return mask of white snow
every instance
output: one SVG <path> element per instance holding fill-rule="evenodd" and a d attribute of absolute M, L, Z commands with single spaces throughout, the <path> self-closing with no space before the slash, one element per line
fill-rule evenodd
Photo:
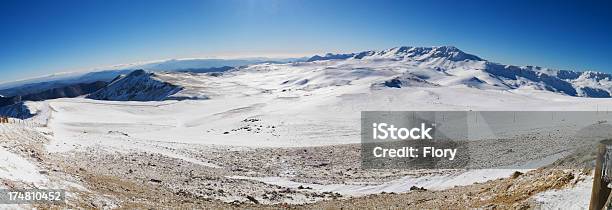
<path fill-rule="evenodd" d="M 258 177 L 232 176 L 228 178 L 253 180 L 265 183 L 284 187 L 295 188 L 302 186 L 320 192 L 333 192 L 348 196 L 361 196 L 386 192 L 388 193 L 393 192 L 395 193 L 408 192 L 412 186 L 421 187 L 430 190 L 442 190 L 452 188 L 456 186 L 464 186 L 473 184 L 476 182 L 483 182 L 508 177 L 517 170 L 503 169 L 480 169 L 482 170 L 459 171 L 454 173 L 442 175 L 412 176 L 408 176 L 388 182 L 383 183 L 376 185 L 369 185 L 356 183 L 352 184 L 329 184 L 327 185 L 295 182 L 286 177 Z"/>
<path fill-rule="evenodd" d="M 558 190 L 552 190 L 536 194 L 533 198 L 538 205 L 540 209 L 589 209 L 589 205 L 593 181 L 593 177 L 589 176 L 583 180 L 577 183 L 575 186 Z"/>
<path fill-rule="evenodd" d="M 26 159 L 13 153 L 12 153 L 1 147 L 0 148 L 0 179 L 5 179 L 15 181 L 20 181 L 28 183 L 43 183 L 48 181 L 47 178 L 40 174 L 38 168 Z"/>
<path fill-rule="evenodd" d="M 612 100 L 571 97 L 541 92 L 483 90 L 464 87 L 394 89 L 372 90 L 355 85 L 322 88 L 310 91 L 301 91 L 262 93 L 248 93 L 250 88 L 237 85 L 232 89 L 216 88 L 218 96 L 209 100 L 148 102 L 115 102 L 80 99 L 58 99 L 45 102 L 53 112 L 50 125 L 56 136 L 49 146 L 50 151 L 69 149 L 79 145 L 108 144 L 130 144 L 120 139 L 121 135 L 108 135 L 119 131 L 128 135 L 130 139 L 149 141 L 265 147 L 288 147 L 326 145 L 356 143 L 360 142 L 360 111 L 369 110 L 388 110 L 392 111 L 421 110 L 583 110 L 610 109 Z M 248 118 L 256 118 L 262 120 L 254 124 L 263 126 L 262 132 L 233 131 L 249 124 L 242 121 Z M 245 80 L 255 83 L 263 78 L 250 78 Z"/>
<path fill-rule="evenodd" d="M 462 170 L 448 171 L 442 174 L 424 175 L 410 175 L 392 181 L 386 182 L 376 185 L 360 183 L 338 184 L 328 184 L 328 185 L 308 183 L 303 183 L 291 181 L 291 177 L 258 177 L 236 176 L 231 176 L 228 178 L 252 180 L 274 185 L 291 188 L 297 188 L 301 186 L 320 192 L 332 192 L 341 194 L 347 196 L 361 196 L 386 192 L 388 193 L 393 192 L 397 193 L 408 192 L 412 186 L 421 187 L 430 190 L 442 190 L 452 188 L 458 186 L 465 186 L 477 183 L 482 183 L 491 180 L 510 177 L 516 171 L 524 173 L 542 166 L 547 165 L 555 161 L 563 156 L 556 155 L 552 157 L 547 157 L 541 160 L 530 161 L 524 164 L 488 169 Z M 309 202 L 307 199 L 301 202 Z"/>

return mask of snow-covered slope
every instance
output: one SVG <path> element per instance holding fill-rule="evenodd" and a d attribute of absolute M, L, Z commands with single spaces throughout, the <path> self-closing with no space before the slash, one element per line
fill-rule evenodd
<path fill-rule="evenodd" d="M 107 87 L 89 96 L 93 99 L 114 100 L 106 101 L 83 99 L 59 99 L 47 101 L 54 111 L 51 126 L 55 128 L 58 141 L 52 145 L 63 151 L 63 145 L 84 144 L 81 139 L 116 138 L 107 135 L 109 131 L 120 131 L 128 134 L 132 138 L 153 140 L 163 142 L 260 146 L 304 146 L 355 143 L 360 139 L 360 111 L 369 110 L 603 110 L 612 109 L 612 101 L 608 99 L 580 97 L 573 97 L 558 90 L 566 86 L 553 84 L 577 80 L 582 74 L 575 76 L 563 71 L 555 71 L 533 67 L 515 67 L 499 65 L 496 69 L 486 70 L 493 64 L 476 57 L 457 52 L 452 48 L 437 49 L 417 48 L 404 50 L 396 49 L 371 53 L 361 58 L 336 59 L 280 64 L 267 63 L 252 65 L 217 74 L 204 73 L 164 72 L 150 73 L 139 71 L 116 80 Z M 154 101 L 153 100 L 191 98 L 208 100 Z M 114 102 L 120 100 L 150 101 L 146 102 Z M 34 106 L 32 113 L 38 112 Z M 84 137 L 83 130 L 88 132 Z"/>
<path fill-rule="evenodd" d="M 125 76 L 118 78 L 105 87 L 87 96 L 87 98 L 101 100 L 124 101 L 153 101 L 164 100 L 169 96 L 176 93 L 183 88 L 157 79 L 153 73 L 149 73 L 143 70 L 136 70 Z"/>

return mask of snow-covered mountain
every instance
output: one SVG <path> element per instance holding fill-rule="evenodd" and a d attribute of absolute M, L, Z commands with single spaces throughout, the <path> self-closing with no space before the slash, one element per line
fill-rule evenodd
<path fill-rule="evenodd" d="M 109 82 L 120 75 L 131 72 L 128 70 L 117 70 L 113 71 L 107 71 L 84 73 L 73 73 L 59 74 L 26 80 L 2 84 L 0 87 L 10 87 L 0 91 L 0 107 L 18 104 L 22 101 L 39 101 L 60 98 L 70 98 L 82 96 L 96 91 L 101 88 L 106 86 Z"/>
<path fill-rule="evenodd" d="M 545 91 L 572 96 L 609 98 L 612 91 L 612 82 L 610 74 L 597 72 L 579 72 L 550 69 L 533 66 L 521 66 L 505 65 L 488 61 L 477 56 L 466 53 L 453 46 L 442 46 L 440 47 L 399 47 L 378 51 L 368 51 L 344 54 L 327 54 L 323 56 L 314 56 L 304 62 L 254 64 L 235 68 L 222 73 L 208 74 L 180 73 L 180 72 L 146 73 L 139 71 L 117 81 L 102 90 L 90 95 L 89 98 L 105 100 L 134 100 L 143 101 L 173 99 L 208 99 L 212 97 L 221 97 L 234 91 L 219 91 L 221 89 L 239 84 L 248 87 L 253 91 L 281 91 L 285 94 L 290 94 L 296 91 L 311 91 L 323 88 L 345 86 L 356 86 L 374 91 L 386 88 L 396 88 L 419 87 L 439 88 L 459 86 L 485 90 L 503 90 L 526 89 Z"/>
<path fill-rule="evenodd" d="M 140 65 L 149 69 L 135 71 L 125 76 L 132 70 L 122 70 L 95 72 L 53 82 L 41 82 L 0 91 L 1 95 L 23 95 L 34 91 L 43 92 L 71 82 L 77 82 L 102 80 L 110 84 L 86 96 L 91 99 L 124 101 L 128 100 L 141 101 L 149 101 L 175 99 L 208 99 L 212 97 L 222 97 L 228 93 L 249 94 L 237 91 L 219 91 L 238 85 L 249 87 L 251 91 L 280 91 L 288 95 L 296 91 L 310 91 L 327 87 L 356 86 L 374 91 L 386 88 L 426 87 L 437 88 L 460 86 L 485 90 L 504 90 L 527 89 L 545 91 L 571 96 L 609 98 L 612 94 L 612 75 L 605 73 L 588 71 L 584 72 L 551 69 L 534 66 L 518 66 L 499 64 L 462 51 L 452 46 L 439 47 L 398 47 L 377 51 L 373 50 L 353 53 L 317 55 L 300 62 L 280 63 L 272 62 L 258 63 L 254 60 L 222 60 L 200 59 L 172 60 Z M 202 72 L 208 72 L 205 67 L 230 64 L 235 65 L 248 64 L 253 62 L 257 63 L 243 66 L 214 68 L 221 69 L 218 73 L 200 73 L 178 70 L 199 68 Z M 177 71 L 163 72 L 156 72 L 161 69 L 173 69 Z M 11 100 L 4 96 L 3 101 Z M 130 68 L 138 66 L 133 64 Z M 117 77 L 121 72 L 123 76 Z"/>
<path fill-rule="evenodd" d="M 149 73 L 143 70 L 136 70 L 127 75 L 117 78 L 105 87 L 95 92 L 88 95 L 87 98 L 99 100 L 126 101 L 154 101 L 163 100 L 181 90 L 182 88 L 156 78 L 153 73 Z"/>
<path fill-rule="evenodd" d="M 361 60 L 365 62 L 388 62 L 393 61 L 406 64 L 406 68 L 418 67 L 446 74 L 447 78 L 443 79 L 437 74 L 432 78 L 431 71 L 425 75 L 415 75 L 409 76 L 403 75 L 404 78 L 394 78 L 391 86 L 396 87 L 400 84 L 416 78 L 432 82 L 443 86 L 459 84 L 464 84 L 470 86 L 492 86 L 504 89 L 531 88 L 561 93 L 572 96 L 593 97 L 610 97 L 612 92 L 612 84 L 611 75 L 607 73 L 587 71 L 583 72 L 550 69 L 534 66 L 521 66 L 505 65 L 485 60 L 477 56 L 466 53 L 453 46 L 442 46 L 440 47 L 398 47 L 380 51 L 365 51 L 357 53 L 343 54 L 327 54 L 323 56 L 315 56 L 309 59 L 310 61 L 341 60 L 349 61 L 354 60 Z M 413 71 L 407 71 L 402 74 L 413 74 Z M 442 80 L 436 82 L 437 78 Z"/>
<path fill-rule="evenodd" d="M 0 107 L 17 103 L 22 100 L 41 100 L 68 97 L 74 97 L 89 94 L 99 89 L 101 84 L 104 86 L 114 79 L 121 75 L 128 74 L 135 70 L 142 69 L 154 72 L 190 72 L 195 73 L 224 72 L 240 66 L 263 63 L 283 63 L 299 61 L 303 61 L 308 58 L 273 58 L 257 57 L 256 58 L 226 59 L 191 58 L 187 59 L 175 59 L 118 65 L 95 70 L 88 72 L 74 72 L 58 73 L 50 75 L 16 81 L 0 83 Z"/>

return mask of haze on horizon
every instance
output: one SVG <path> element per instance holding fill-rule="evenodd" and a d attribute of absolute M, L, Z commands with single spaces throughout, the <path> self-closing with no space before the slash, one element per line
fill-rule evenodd
<path fill-rule="evenodd" d="M 504 2 L 476 1 L 466 2 L 450 1 L 384 1 L 262 0 L 213 0 L 147 1 L 143 0 L 123 1 L 27 1 L 8 0 L 0 8 L 1 41 L 0 54 L 0 82 L 69 71 L 86 70 L 98 67 L 162 59 L 205 57 L 252 57 L 256 56 L 279 57 L 303 56 L 331 52 L 352 52 L 374 49 L 383 49 L 399 46 L 430 46 L 453 45 L 466 52 L 500 63 L 519 65 L 536 65 L 550 68 L 612 72 L 612 63 L 608 61 L 612 54 L 612 28 L 612 15 L 608 12 L 612 4 L 606 1 L 596 2 L 565 1 L 559 2 L 508 1 Z"/>

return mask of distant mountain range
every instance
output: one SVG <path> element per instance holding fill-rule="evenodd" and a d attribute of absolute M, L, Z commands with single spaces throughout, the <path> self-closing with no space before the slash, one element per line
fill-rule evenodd
<path fill-rule="evenodd" d="M 407 47 L 403 46 L 380 51 L 365 51 L 357 53 L 343 54 L 333 54 L 329 53 L 323 56 L 313 56 L 307 61 L 344 60 L 369 60 L 374 62 L 377 60 L 391 60 L 399 62 L 416 62 L 419 66 L 433 69 L 442 72 L 446 72 L 459 69 L 470 70 L 477 70 L 488 75 L 467 75 L 468 78 L 463 80 L 472 85 L 476 84 L 491 85 L 505 88 L 514 89 L 528 86 L 539 89 L 562 93 L 572 96 L 607 98 L 611 97 L 612 87 L 611 75 L 607 73 L 588 71 L 583 72 L 564 70 L 557 70 L 534 66 L 519 66 L 507 65 L 491 62 L 474 55 L 469 54 L 462 51 L 455 47 L 450 46 L 432 47 Z M 410 77 L 426 80 L 431 79 L 426 76 L 422 77 Z M 487 77 L 486 81 L 478 77 Z M 397 78 L 396 81 L 401 80 L 401 78 Z"/>
<path fill-rule="evenodd" d="M 4 106 L 14 104 L 21 101 L 37 101 L 58 98 L 68 98 L 82 96 L 90 94 L 104 87 L 122 75 L 126 75 L 135 70 L 143 70 L 155 72 L 161 71 L 178 72 L 203 73 L 212 72 L 223 72 L 241 66 L 262 63 L 283 63 L 299 61 L 304 61 L 308 58 L 262 58 L 228 59 L 175 59 L 133 64 L 126 64 L 110 67 L 103 70 L 96 70 L 92 72 L 79 72 L 61 73 L 35 78 L 17 81 L 2 83 L 0 85 L 0 106 Z"/>
<path fill-rule="evenodd" d="M 92 99 L 105 100 L 130 100 L 143 101 L 192 98 L 188 93 L 199 92 L 190 89 L 193 85 L 189 83 L 175 81 L 187 81 L 186 77 L 198 74 L 202 77 L 217 77 L 226 78 L 236 74 L 272 72 L 276 75 L 280 72 L 288 79 L 281 84 L 266 84 L 271 87 L 309 90 L 331 86 L 354 85 L 355 81 L 371 78 L 369 85 L 372 89 L 387 88 L 467 86 L 472 88 L 508 90 L 526 88 L 553 92 L 570 96 L 604 98 L 610 98 L 612 94 L 612 76 L 607 73 L 589 71 L 583 72 L 551 69 L 534 66 L 520 66 L 506 65 L 488 61 L 475 55 L 469 54 L 451 46 L 429 47 L 407 47 L 403 46 L 377 51 L 366 51 L 353 53 L 316 55 L 308 58 L 278 60 L 250 59 L 225 60 L 221 59 L 185 59 L 117 66 L 113 69 L 95 72 L 51 76 L 30 80 L 0 84 L 0 106 L 15 104 L 23 100 L 43 100 L 57 98 L 85 96 Z M 165 77 L 157 77 L 159 71 L 164 72 Z M 165 81 L 171 74 L 174 81 Z M 209 96 L 198 95 L 196 98 L 203 99 Z M 284 68 L 295 70 L 282 72 Z"/>
<path fill-rule="evenodd" d="M 58 88 L 81 83 L 89 83 L 99 81 L 109 82 L 117 77 L 117 76 L 127 74 L 134 70 L 142 69 L 148 71 L 170 71 L 199 73 L 212 72 L 220 72 L 228 70 L 235 67 L 261 63 L 283 63 L 301 61 L 307 60 L 309 58 L 269 58 L 260 57 L 256 58 L 232 59 L 207 59 L 203 58 L 185 59 L 176 59 L 130 64 L 123 64 L 101 69 L 94 70 L 90 72 L 78 72 L 60 73 L 34 78 L 10 82 L 0 83 L 0 96 L 10 97 L 11 96 L 31 94 L 54 88 Z"/>

